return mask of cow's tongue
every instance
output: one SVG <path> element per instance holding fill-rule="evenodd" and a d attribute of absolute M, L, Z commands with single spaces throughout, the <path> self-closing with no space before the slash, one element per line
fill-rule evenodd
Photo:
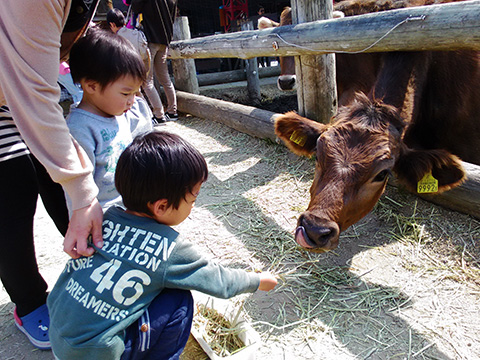
<path fill-rule="evenodd" d="M 309 243 L 309 239 L 304 227 L 302 226 L 298 226 L 295 233 L 295 239 L 298 244 L 303 247 L 308 248 L 313 248 L 313 246 Z"/>

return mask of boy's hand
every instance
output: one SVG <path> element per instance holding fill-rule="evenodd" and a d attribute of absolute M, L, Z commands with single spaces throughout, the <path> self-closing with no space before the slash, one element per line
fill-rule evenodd
<path fill-rule="evenodd" d="M 270 273 L 266 272 L 259 273 L 260 277 L 260 284 L 258 288 L 258 290 L 267 291 L 269 291 L 273 289 L 277 284 L 277 280 L 275 276 Z"/>

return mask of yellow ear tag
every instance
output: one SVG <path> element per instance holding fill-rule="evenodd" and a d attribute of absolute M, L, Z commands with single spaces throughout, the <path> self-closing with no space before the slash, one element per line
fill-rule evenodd
<path fill-rule="evenodd" d="M 433 177 L 431 173 L 432 172 L 429 172 L 418 182 L 417 187 L 417 192 L 420 193 L 433 193 L 438 192 L 438 180 Z"/>
<path fill-rule="evenodd" d="M 307 138 L 307 137 L 301 134 L 296 131 L 294 131 L 290 137 L 290 140 L 298 145 L 302 147 L 305 145 Z"/>

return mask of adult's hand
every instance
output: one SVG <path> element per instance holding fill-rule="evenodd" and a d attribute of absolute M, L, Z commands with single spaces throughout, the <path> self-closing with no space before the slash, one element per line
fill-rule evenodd
<path fill-rule="evenodd" d="M 73 258 L 78 258 L 81 256 L 91 256 L 95 252 L 94 248 L 88 246 L 87 240 L 91 234 L 94 245 L 101 249 L 103 245 L 102 229 L 103 213 L 102 208 L 96 198 L 89 206 L 73 211 L 73 214 L 70 220 L 67 232 L 64 241 L 64 251 Z"/>

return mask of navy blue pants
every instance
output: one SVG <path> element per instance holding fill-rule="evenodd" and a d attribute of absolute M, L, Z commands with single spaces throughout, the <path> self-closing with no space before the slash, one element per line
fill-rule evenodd
<path fill-rule="evenodd" d="M 125 350 L 120 360 L 138 360 L 142 359 L 155 360 L 171 360 L 178 359 L 184 348 L 188 339 L 190 333 L 193 317 L 193 299 L 190 291 L 175 289 L 164 289 L 154 300 L 140 319 L 126 329 Z"/>

